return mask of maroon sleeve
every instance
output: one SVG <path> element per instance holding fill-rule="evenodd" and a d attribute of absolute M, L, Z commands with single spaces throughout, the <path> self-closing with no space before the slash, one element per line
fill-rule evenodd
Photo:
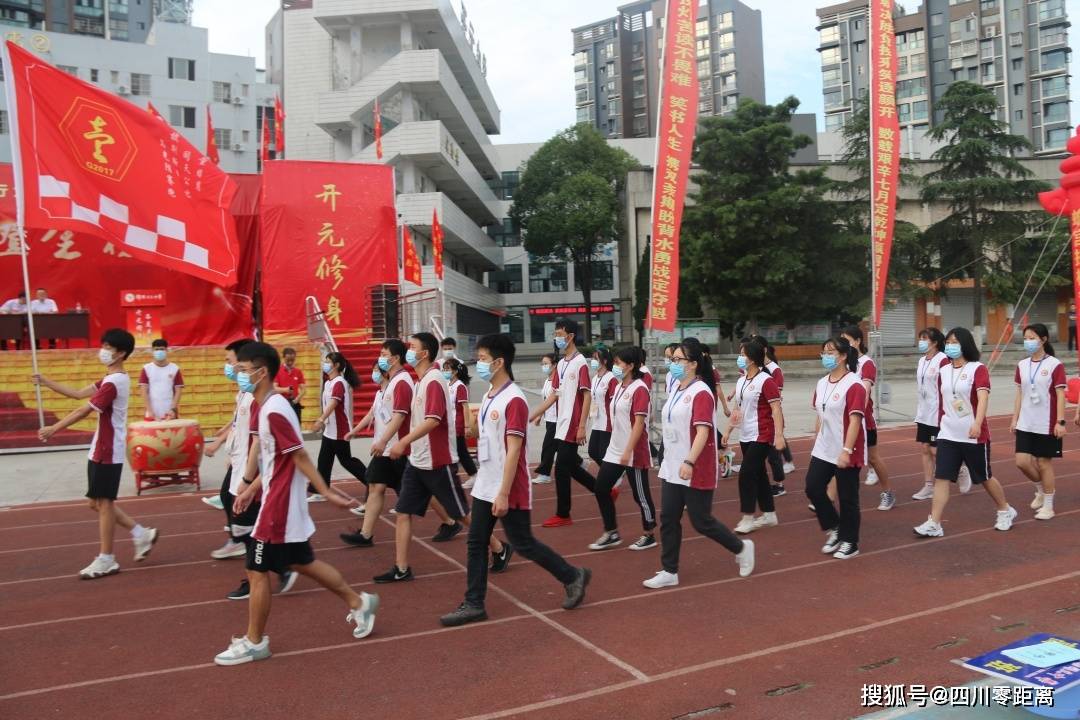
<path fill-rule="evenodd" d="M 871 360 L 863 364 L 860 375 L 861 379 L 871 381 L 871 383 L 876 383 L 877 375 L 877 371 L 876 364 Z"/>
<path fill-rule="evenodd" d="M 939 365 L 939 368 L 944 367 L 952 362 L 946 357 L 943 357 Z"/>
<path fill-rule="evenodd" d="M 642 381 L 643 381 L 648 389 L 651 390 L 653 383 L 653 375 L 650 373 L 643 373 Z"/>
<path fill-rule="evenodd" d="M 447 417 L 447 398 L 440 385 L 436 382 L 432 382 L 429 387 L 425 403 L 425 418 L 433 418 L 441 420 Z"/>
<path fill-rule="evenodd" d="M 303 448 L 303 443 L 288 419 L 280 413 L 270 412 L 268 418 L 269 429 L 273 437 L 278 455 L 284 455 Z"/>
<path fill-rule="evenodd" d="M 779 387 L 773 378 L 769 377 L 763 383 L 761 394 L 762 398 L 771 403 L 771 402 L 779 400 L 781 396 L 780 394 Z"/>
<path fill-rule="evenodd" d="M 405 382 L 398 382 L 394 389 L 392 401 L 393 405 L 393 412 L 398 413 L 409 414 L 412 400 L 413 391 L 410 385 Z"/>
<path fill-rule="evenodd" d="M 982 389 L 990 390 L 991 386 L 989 373 L 985 365 L 980 365 L 974 375 L 972 387 L 973 392 Z"/>
<path fill-rule="evenodd" d="M 345 381 L 335 382 L 331 392 L 331 399 L 336 400 L 340 402 L 344 402 L 345 396 Z"/>
<path fill-rule="evenodd" d="M 558 371 L 557 364 L 551 372 L 549 376 L 553 390 L 558 390 L 560 387 L 560 383 L 561 377 Z"/>
<path fill-rule="evenodd" d="M 1059 363 L 1055 368 L 1052 374 L 1052 384 L 1054 388 L 1062 388 L 1067 386 L 1067 379 L 1065 370 L 1063 364 Z"/>
<path fill-rule="evenodd" d="M 635 391 L 631 401 L 631 416 L 642 415 L 648 416 L 650 394 L 646 388 L 640 387 Z"/>
<path fill-rule="evenodd" d="M 528 418 L 529 413 L 527 404 L 523 398 L 519 397 L 514 397 L 508 403 L 505 412 L 505 419 L 506 425 L 505 434 L 525 437 L 527 432 Z"/>
<path fill-rule="evenodd" d="M 853 414 L 864 415 L 866 406 L 866 390 L 862 383 L 853 383 L 849 388 L 846 395 L 845 408 L 845 418 Z"/>
<path fill-rule="evenodd" d="M 714 417 L 715 403 L 712 399 L 710 392 L 700 392 L 695 395 L 692 406 L 691 415 L 691 424 L 695 426 L 700 425 L 707 425 L 712 426 L 714 422 Z"/>
<path fill-rule="evenodd" d="M 468 392 L 468 388 L 462 382 L 458 387 L 456 393 L 456 402 L 459 404 L 468 404 L 469 400 Z"/>
<path fill-rule="evenodd" d="M 149 385 L 149 379 L 145 367 L 141 369 L 139 380 L 139 385 Z"/>
<path fill-rule="evenodd" d="M 174 378 L 174 387 L 183 387 L 184 383 L 182 373 L 180 369 L 178 369 Z"/>
<path fill-rule="evenodd" d="M 1019 386 L 1022 384 L 1019 366 L 1018 364 L 1015 371 L 1014 381 L 1017 386 Z"/>
<path fill-rule="evenodd" d="M 591 391 L 591 384 L 587 365 L 582 364 L 578 372 L 578 392 Z"/>
<path fill-rule="evenodd" d="M 784 386 L 784 377 L 782 369 L 778 368 L 772 373 L 772 377 L 778 388 L 778 389 L 782 390 Z"/>
<path fill-rule="evenodd" d="M 249 427 L 249 434 L 252 435 L 257 434 L 259 429 L 259 418 L 260 412 L 258 402 L 252 402 L 251 406 L 249 410 L 250 414 Z"/>
<path fill-rule="evenodd" d="M 116 386 L 111 382 L 103 382 L 99 384 L 95 393 L 89 400 L 89 405 L 95 410 L 101 414 L 110 410 L 117 395 Z"/>

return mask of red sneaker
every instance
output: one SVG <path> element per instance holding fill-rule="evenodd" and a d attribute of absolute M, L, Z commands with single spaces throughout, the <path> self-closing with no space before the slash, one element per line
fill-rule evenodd
<path fill-rule="evenodd" d="M 563 527 L 572 525 L 573 523 L 572 519 L 568 517 L 564 518 L 557 515 L 553 515 L 542 523 L 542 527 L 549 528 Z"/>
<path fill-rule="evenodd" d="M 620 488 L 616 487 L 613 487 L 610 493 L 611 501 L 617 501 L 620 493 Z"/>

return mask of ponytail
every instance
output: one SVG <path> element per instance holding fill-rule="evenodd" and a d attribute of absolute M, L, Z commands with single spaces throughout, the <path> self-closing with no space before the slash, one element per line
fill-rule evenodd
<path fill-rule="evenodd" d="M 850 372 L 856 372 L 858 368 L 858 361 L 859 353 L 857 349 L 849 343 L 847 339 L 842 336 L 838 336 L 827 340 L 821 345 L 823 350 L 831 348 L 837 351 L 845 360 L 845 364 Z M 844 334 L 848 334 L 846 330 Z"/>
<path fill-rule="evenodd" d="M 697 377 L 704 382 L 715 397 L 717 395 L 716 380 L 710 356 L 707 351 L 707 347 L 696 338 L 685 338 L 680 346 L 689 361 L 697 362 Z"/>
<path fill-rule="evenodd" d="M 615 358 L 627 365 L 631 366 L 631 377 L 636 380 L 641 378 L 645 375 L 641 370 L 643 353 L 639 348 L 633 347 L 624 347 L 615 354 Z"/>
<path fill-rule="evenodd" d="M 864 336 L 862 329 L 857 325 L 851 324 L 842 329 L 841 334 L 851 337 L 855 342 L 858 352 L 862 354 L 866 354 L 868 349 L 865 343 Z"/>
<path fill-rule="evenodd" d="M 341 375 L 353 390 L 359 386 L 361 381 L 358 375 L 348 359 L 339 352 L 331 352 L 326 355 L 328 361 L 334 365 L 339 367 Z"/>
<path fill-rule="evenodd" d="M 762 371 L 771 375 L 771 373 L 766 366 L 766 348 L 760 340 L 755 337 L 745 341 L 741 345 L 742 352 Z"/>

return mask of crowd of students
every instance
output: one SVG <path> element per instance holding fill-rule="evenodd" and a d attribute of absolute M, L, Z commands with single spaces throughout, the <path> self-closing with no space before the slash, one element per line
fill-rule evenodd
<path fill-rule="evenodd" d="M 390 489 L 394 491 L 395 566 L 373 578 L 378 585 L 414 580 L 410 559 L 413 523 L 430 509 L 442 520 L 433 542 L 446 542 L 467 528 L 467 573 L 463 601 L 440 621 L 450 627 L 485 619 L 488 574 L 506 572 L 515 553 L 540 565 L 564 588 L 564 610 L 581 605 L 592 577 L 589 568 L 577 567 L 532 534 L 533 485 L 555 481 L 555 510 L 542 527 L 555 528 L 572 525 L 572 479 L 589 491 L 599 510 L 603 532 L 588 549 L 603 552 L 622 545 L 615 505 L 624 478 L 640 511 L 641 534 L 628 550 L 660 549 L 659 570 L 642 584 L 651 590 L 678 585 L 683 512 L 694 530 L 730 552 L 742 578 L 755 570 L 755 544 L 746 535 L 780 524 L 774 499 L 785 493 L 785 475 L 796 469 L 784 436 L 783 375 L 770 344 L 760 336 L 743 337 L 736 360 L 738 378 L 728 394 L 706 346 L 692 337 L 664 348 L 665 392 L 654 413 L 653 375 L 640 348 L 596 348 L 587 359 L 578 348 L 578 323 L 565 319 L 555 323 L 555 353 L 541 358 L 544 386 L 533 409 L 514 378 L 515 344 L 504 334 L 485 335 L 476 343 L 475 374 L 487 385 L 474 418 L 469 412 L 469 371 L 454 342 L 424 332 L 384 342 L 369 377 L 379 390 L 361 422 L 353 424 L 352 390 L 361 380 L 348 359 L 334 351 L 324 357 L 320 413 L 311 428 L 323 432 L 317 464 L 305 452 L 296 395 L 284 391 L 278 350 L 256 340 L 238 340 L 225 347 L 224 377 L 237 385 L 234 417 L 207 442 L 206 455 L 226 448 L 229 462 L 217 500 L 226 520 L 227 541 L 210 554 L 217 560 L 245 556 L 247 573 L 228 599 L 249 600 L 248 628 L 214 659 L 222 666 L 269 658 L 267 625 L 273 591 L 268 574 L 277 575 L 276 593 L 286 593 L 303 574 L 341 598 L 354 638 L 366 637 L 374 628 L 379 596 L 354 592 L 331 565 L 316 559 L 309 539 L 315 530 L 307 505 L 318 498 L 361 516 L 361 526 L 340 535 L 350 546 L 370 548 Z M 940 537 L 951 485 L 982 486 L 995 506 L 995 529 L 1008 531 L 1017 515 L 990 467 L 990 435 L 987 417 L 990 377 L 969 330 L 928 328 L 919 334 L 915 439 L 920 446 L 925 484 L 912 498 L 932 501 L 928 520 L 913 529 L 919 537 Z M 892 510 L 896 499 L 877 445 L 871 391 L 878 375 L 857 325 L 822 343 L 820 358 L 824 372 L 811 395 L 816 423 L 804 488 L 825 539 L 821 551 L 843 561 L 860 553 L 860 474 L 868 466 L 881 490 L 878 511 Z M 119 571 L 112 546 L 116 524 L 131 531 L 137 562 L 147 557 L 159 536 L 117 508 L 130 382 L 122 366 L 135 347 L 131 334 L 115 328 L 104 333 L 99 354 L 106 375 L 91 386 L 75 390 L 36 375 L 34 381 L 69 397 L 89 399 L 87 404 L 40 432 L 42 440 L 96 412 L 99 419 L 88 462 L 88 502 L 100 519 L 100 554 L 79 575 L 88 580 Z M 1010 429 L 1015 435 L 1015 464 L 1033 484 L 1035 519 L 1054 518 L 1055 479 L 1051 460 L 1061 456 L 1065 427 L 1065 372 L 1041 323 L 1024 328 L 1025 357 L 1015 369 L 1016 396 Z M 712 514 L 721 452 L 737 436 L 742 459 L 737 471 L 741 519 L 731 530 Z M 160 344 L 141 378 L 168 377 L 173 395 L 148 387 L 147 417 L 176 417 L 181 375 Z M 368 488 L 364 503 L 329 484 L 335 460 Z M 547 425 L 536 476 L 529 477 L 526 440 L 530 423 Z M 370 427 L 374 436 L 368 464 L 352 456 L 349 441 Z M 659 512 L 654 502 L 649 469 L 658 464 Z M 649 428 L 655 419 L 662 433 L 660 448 L 650 445 Z M 467 438 L 476 438 L 476 462 L 471 457 Z M 580 457 L 583 445 L 596 473 Z M 500 519 L 506 538 L 494 533 Z"/>

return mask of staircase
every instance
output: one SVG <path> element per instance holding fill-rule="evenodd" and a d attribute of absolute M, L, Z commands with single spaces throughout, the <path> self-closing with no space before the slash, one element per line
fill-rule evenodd
<path fill-rule="evenodd" d="M 58 433 L 44 443 L 38 440 L 39 419 L 36 409 L 25 406 L 18 393 L 12 392 L 0 392 L 0 450 L 15 448 L 30 448 L 72 445 L 85 445 L 91 442 L 93 433 L 89 431 L 68 429 Z M 59 419 L 54 412 L 46 412 L 44 416 L 45 424 L 53 424 Z"/>

